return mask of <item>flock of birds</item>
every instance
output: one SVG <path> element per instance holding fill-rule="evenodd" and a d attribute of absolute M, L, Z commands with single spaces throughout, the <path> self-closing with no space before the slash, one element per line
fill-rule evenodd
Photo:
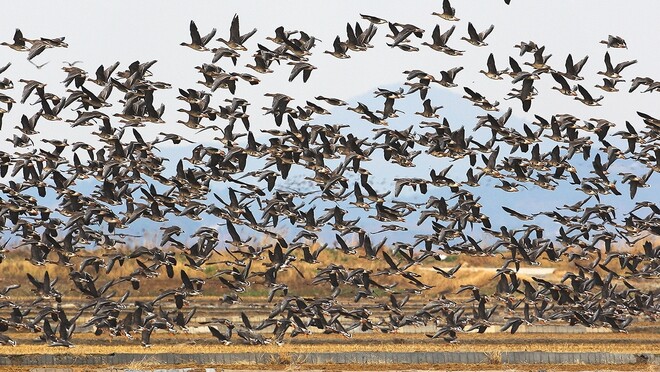
<path fill-rule="evenodd" d="M 353 106 L 338 98 L 320 96 L 294 108 L 294 98 L 282 93 L 266 93 L 273 105 L 262 109 L 279 127 L 256 136 L 250 124 L 249 102 L 237 96 L 242 84 L 260 84 L 258 76 L 291 65 L 289 80 L 313 81 L 312 51 L 318 42 L 310 33 L 276 28 L 270 47 L 258 42 L 250 74 L 235 66 L 257 29 L 242 34 L 237 14 L 232 20 L 228 39 L 215 38 L 216 28 L 203 37 L 191 20 L 189 40 L 180 45 L 208 55 L 212 62 L 198 66 L 201 88 L 178 89 L 187 119 L 177 123 L 200 132 L 221 132 L 209 145 L 190 140 L 179 134 L 162 132 L 153 140 L 142 137 L 139 127 L 163 124 L 164 105 L 155 103 L 158 91 L 172 87 L 166 82 L 150 80 L 153 61 L 132 63 L 123 71 L 116 62 L 91 74 L 71 62 L 64 67 L 66 96 L 59 96 L 42 82 L 20 78 L 22 96 L 0 93 L 0 130 L 7 134 L 13 105 L 34 101 L 39 111 L 22 117 L 9 141 L 15 151 L 0 151 L 0 230 L 4 239 L 0 260 L 12 249 L 29 248 L 29 263 L 43 268 L 43 277 L 2 278 L 13 283 L 0 290 L 0 343 L 16 345 L 5 330 L 29 330 L 50 346 L 70 346 L 77 326 L 116 336 L 139 337 L 143 346 L 150 346 L 154 328 L 174 333 L 196 323 L 205 324 L 219 342 L 277 343 L 315 329 L 350 337 L 353 330 L 393 332 L 406 325 L 437 324 L 437 332 L 427 336 L 455 343 L 459 333 L 495 327 L 494 314 L 506 315 L 501 330 L 515 332 L 520 326 L 559 320 L 572 325 L 606 326 L 622 333 L 636 316 L 654 320 L 660 312 L 660 293 L 636 287 L 632 282 L 657 279 L 660 272 L 659 209 L 653 201 L 640 201 L 627 214 L 601 202 L 602 195 L 634 196 L 660 168 L 660 120 L 644 112 L 613 134 L 615 124 L 603 118 L 582 119 L 566 113 L 541 118 L 517 131 L 509 122 L 512 107 L 498 117 L 499 103 L 464 85 L 467 100 L 484 110 L 472 132 L 449 124 L 426 95 L 431 90 L 458 87 L 460 67 L 440 72 L 440 79 L 422 70 L 405 70 L 407 91 L 378 88 L 373 94 L 384 102 L 381 110 L 359 103 Z M 337 36 L 326 54 L 341 60 L 368 51 L 381 24 L 390 27 L 388 47 L 410 52 L 419 50 L 413 40 L 425 38 L 421 45 L 457 58 L 465 52 L 448 45 L 458 19 L 448 0 L 435 15 L 442 19 L 429 36 L 423 28 L 362 14 L 365 23 L 347 24 L 346 37 Z M 507 98 L 520 100 L 526 112 L 537 94 L 534 82 L 551 77 L 560 84 L 553 88 L 592 107 L 602 103 L 579 82 L 587 57 L 576 63 L 568 54 L 564 71 L 550 67 L 544 47 L 531 41 L 519 43 L 520 57 L 534 56 L 522 65 L 510 56 L 510 68 L 498 70 L 491 53 L 482 72 L 488 79 L 503 80 L 509 76 L 514 86 Z M 503 266 L 496 271 L 496 292 L 488 295 L 472 284 L 458 290 L 470 299 L 458 302 L 442 295 L 417 308 L 406 306 L 409 298 L 422 299 L 431 285 L 421 281 L 415 265 L 441 261 L 448 255 L 503 256 Z M 550 190 L 569 183 L 585 194 L 578 202 L 561 206 L 548 203 L 548 210 L 528 215 L 503 205 L 502 211 L 525 222 L 521 229 L 493 228 L 480 203 L 479 184 L 490 178 L 506 193 L 534 186 Z M 249 285 L 265 285 L 276 304 L 267 319 L 256 325 L 242 312 L 240 325 L 227 318 L 195 322 L 194 298 L 209 280 L 220 281 L 227 291 L 217 306 L 230 306 Z M 366 163 L 381 156 L 394 170 L 413 166 L 421 153 L 449 166 L 426 177 L 394 178 L 394 190 L 378 192 Z M 126 228 L 146 218 L 160 225 L 160 243 L 122 253 Z M 317 275 L 308 282 L 318 287 L 318 296 L 309 299 L 291 293 L 279 273 L 317 264 Z M 18 53 L 28 52 L 28 61 L 52 48 L 68 47 L 63 38 L 28 39 L 17 29 L 12 41 L 1 43 Z M 43 139 L 44 145 L 32 141 L 44 120 L 90 132 L 91 141 L 70 143 L 65 139 Z M 521 265 L 540 265 L 544 260 L 574 262 L 561 281 L 517 277 Z M 396 101 L 419 94 L 422 122 L 401 130 L 387 124 L 399 114 Z M 382 270 L 374 271 L 331 263 L 321 257 L 329 249 L 382 262 Z M 129 301 L 130 296 L 165 271 L 173 286 L 150 301 Z M 637 61 L 614 64 L 606 51 L 603 90 L 611 94 L 623 80 L 623 70 Z M 192 147 L 192 152 L 168 169 L 157 145 L 165 142 Z M 428 231 L 411 241 L 371 242 L 381 232 L 393 239 L 414 222 Z M 349 124 L 310 124 L 344 106 L 357 114 Z M 493 26 L 480 33 L 468 22 L 467 48 L 485 47 Z M 650 93 L 660 90 L 660 81 L 636 76 L 628 91 Z M 348 210 L 361 208 L 381 225 L 380 231 L 366 231 Z M 311 192 L 282 186 L 291 172 L 307 174 Z M 31 286 L 36 300 L 21 304 L 11 301 L 10 292 L 21 285 Z M 194 234 L 168 222 L 170 217 L 205 221 Z M 11 93 L 14 86 L 9 63 L 0 70 L 0 90 Z M 88 300 L 73 314 L 64 312 L 65 293 Z M 617 161 L 647 169 L 644 174 L 608 172 Z M 100 282 L 118 265 L 134 265 L 131 275 Z M 69 267 L 69 277 L 62 282 L 48 276 L 51 265 Z M 375 134 L 370 138 L 353 135 L 350 127 L 372 123 Z M 451 167 L 463 158 L 470 162 L 464 178 L 450 176 Z M 608 49 L 627 48 L 623 38 L 612 35 L 602 41 Z M 560 226 L 555 236 L 533 222 L 547 218 Z M 449 269 L 433 267 L 439 278 L 453 279 L 461 264 Z M 398 199 L 404 189 L 427 199 L 422 204 Z M 593 166 L 586 174 L 571 164 L 580 158 Z M 232 95 L 219 105 L 211 100 L 219 89 Z M 335 243 L 319 245 L 323 231 L 335 233 Z M 177 310 L 163 311 L 162 301 L 174 301 Z M 79 191 L 84 182 L 94 182 L 91 194 Z M 174 271 L 177 260 L 184 260 L 189 270 Z M 262 260 L 265 271 L 253 271 L 252 263 Z M 386 318 L 372 318 L 374 308 L 386 312 Z M 208 278 L 204 269 L 212 264 L 219 268 Z M 285 228 L 298 233 L 292 238 L 282 235 Z M 341 293 L 354 292 L 353 305 Z M 57 207 L 44 206 L 46 200 L 56 201 Z M 510 149 L 510 156 L 501 155 L 501 148 Z M 629 249 L 639 241 L 642 250 Z M 487 141 L 474 139 L 479 132 Z"/>

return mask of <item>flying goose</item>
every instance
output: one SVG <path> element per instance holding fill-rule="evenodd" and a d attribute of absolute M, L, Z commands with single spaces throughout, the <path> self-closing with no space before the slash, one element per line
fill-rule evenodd
<path fill-rule="evenodd" d="M 572 55 L 570 53 L 566 59 L 565 68 L 566 66 L 566 72 L 560 74 L 567 79 L 574 80 L 583 80 L 583 77 L 578 76 L 587 60 L 588 60 L 588 56 L 586 56 L 581 60 L 577 63 L 573 63 Z"/>
<path fill-rule="evenodd" d="M 545 46 L 538 48 L 534 53 L 534 63 L 526 62 L 523 63 L 532 67 L 538 71 L 547 71 L 551 69 L 549 65 L 547 65 L 547 60 L 553 55 L 543 55 L 545 50 Z"/>
<path fill-rule="evenodd" d="M 347 44 L 341 41 L 339 36 L 336 36 L 333 43 L 333 50 L 331 51 L 324 51 L 324 53 L 329 54 L 337 58 L 342 59 L 347 59 L 351 56 L 346 54 L 346 53 L 348 49 Z"/>
<path fill-rule="evenodd" d="M 461 66 L 445 71 L 441 71 L 441 76 L 442 76 L 441 80 L 434 80 L 434 81 L 443 86 L 449 88 L 458 86 L 458 85 L 454 83 L 455 76 L 464 68 Z"/>
<path fill-rule="evenodd" d="M 383 24 L 387 23 L 387 20 L 374 16 L 362 14 L 360 14 L 361 17 L 366 20 L 374 24 Z"/>
<path fill-rule="evenodd" d="M 195 22 L 191 20 L 189 27 L 191 39 L 192 40 L 190 43 L 184 42 L 180 43 L 181 46 L 185 46 L 198 51 L 207 51 L 209 50 L 206 46 L 211 39 L 215 36 L 216 32 L 215 28 L 212 29 L 212 31 L 202 38 L 199 33 Z"/>
<path fill-rule="evenodd" d="M 608 39 L 606 40 L 601 40 L 600 43 L 605 44 L 606 44 L 608 48 L 626 48 L 627 50 L 627 46 L 626 42 L 622 37 L 618 36 L 608 35 Z"/>
<path fill-rule="evenodd" d="M 26 41 L 20 29 L 16 28 L 13 38 L 13 43 L 1 42 L 0 45 L 8 46 L 8 47 L 17 51 L 28 51 L 29 49 L 26 45 L 25 41 Z"/>
<path fill-rule="evenodd" d="M 509 68 L 507 68 L 503 70 L 497 70 L 496 66 L 495 65 L 494 57 L 492 53 L 490 53 L 490 54 L 487 61 L 487 65 L 488 71 L 480 70 L 480 73 L 484 74 L 487 77 L 494 80 L 500 80 L 502 79 L 501 75 L 507 73 L 508 69 Z"/>
<path fill-rule="evenodd" d="M 580 101 L 586 105 L 589 106 L 598 106 L 602 105 L 598 102 L 604 98 L 605 97 L 601 96 L 595 100 L 591 95 L 583 86 L 578 84 L 578 90 L 582 96 L 583 97 L 575 97 L 575 99 Z"/>
<path fill-rule="evenodd" d="M 247 49 L 243 44 L 253 35 L 256 33 L 257 29 L 255 28 L 251 31 L 242 35 L 240 34 L 239 27 L 239 18 L 238 14 L 234 14 L 230 28 L 230 35 L 228 40 L 221 38 L 219 38 L 216 40 L 222 42 L 230 48 L 235 50 L 239 50 L 246 51 Z"/>
<path fill-rule="evenodd" d="M 513 46 L 516 48 L 520 49 L 520 56 L 522 56 L 526 53 L 535 53 L 538 49 L 538 45 L 533 41 L 526 42 L 522 41 L 518 44 Z"/>
<path fill-rule="evenodd" d="M 306 62 L 295 62 L 291 61 L 291 62 L 286 63 L 293 66 L 292 70 L 289 76 L 288 81 L 290 82 L 294 80 L 296 76 L 298 76 L 302 71 L 303 77 L 303 82 L 307 82 L 313 70 L 318 68 Z"/>
<path fill-rule="evenodd" d="M 440 17 L 443 19 L 450 21 L 460 21 L 458 20 L 460 19 L 455 16 L 455 10 L 451 5 L 449 0 L 443 0 L 443 12 L 441 13 L 433 12 L 432 15 L 435 15 Z"/>
<path fill-rule="evenodd" d="M 595 87 L 599 88 L 607 92 L 618 92 L 619 90 L 616 86 L 616 84 L 625 80 L 621 79 L 617 79 L 603 78 L 603 85 L 595 85 Z"/>
<path fill-rule="evenodd" d="M 619 63 L 613 67 L 611 62 L 611 58 L 609 52 L 606 52 L 604 59 L 606 67 L 606 71 L 599 71 L 598 74 L 606 76 L 613 79 L 617 79 L 622 77 L 620 74 L 623 69 L 638 62 L 636 60 L 626 61 Z"/>
<path fill-rule="evenodd" d="M 424 100 L 423 105 L 424 110 L 421 112 L 415 112 L 415 114 L 420 115 L 427 118 L 437 118 L 440 116 L 435 112 L 438 110 L 444 107 L 442 106 L 432 106 L 431 103 L 431 99 L 428 99 Z"/>
<path fill-rule="evenodd" d="M 578 95 L 576 93 L 577 87 L 571 87 L 566 80 L 562 74 L 553 71 L 551 74 L 555 80 L 556 81 L 560 84 L 560 87 L 557 87 L 553 86 L 552 89 L 554 89 L 565 95 L 572 96 Z"/>
<path fill-rule="evenodd" d="M 432 33 L 432 45 L 425 41 L 421 43 L 421 44 L 429 47 L 434 50 L 439 51 L 451 56 L 458 56 L 462 55 L 464 51 L 456 50 L 446 45 L 450 37 L 453 33 L 455 29 L 455 26 L 453 26 L 443 33 L 441 34 L 439 25 L 436 25 Z"/>
<path fill-rule="evenodd" d="M 473 45 L 481 47 L 489 45 L 484 41 L 488 36 L 494 29 L 494 25 L 492 25 L 487 29 L 483 32 L 477 33 L 474 27 L 470 21 L 468 24 L 468 37 L 462 37 L 461 39 L 466 41 Z"/>

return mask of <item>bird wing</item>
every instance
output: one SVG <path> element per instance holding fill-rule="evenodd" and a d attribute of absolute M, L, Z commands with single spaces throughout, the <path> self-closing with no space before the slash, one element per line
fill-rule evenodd
<path fill-rule="evenodd" d="M 583 95 L 585 100 L 592 101 L 593 101 L 593 99 L 589 92 L 585 89 L 582 85 L 578 84 L 578 88 L 579 92 Z"/>
<path fill-rule="evenodd" d="M 488 29 L 479 34 L 481 40 L 483 41 L 494 29 L 494 25 L 491 25 Z"/>
<path fill-rule="evenodd" d="M 495 64 L 494 57 L 493 53 L 490 53 L 490 54 L 487 61 L 488 72 L 497 74 L 497 72 Z"/>
<path fill-rule="evenodd" d="M 443 3 L 443 13 L 447 15 L 454 15 L 455 13 L 454 8 L 452 8 L 449 0 L 444 0 Z"/>
<path fill-rule="evenodd" d="M 475 40 L 480 40 L 480 36 L 479 35 L 474 27 L 470 21 L 468 24 L 468 32 L 470 39 Z"/>
<path fill-rule="evenodd" d="M 570 86 L 564 77 L 558 73 L 553 71 L 551 74 L 557 83 L 558 82 L 561 86 L 562 90 L 569 90 L 571 89 Z"/>
<path fill-rule="evenodd" d="M 624 68 L 636 63 L 637 63 L 637 60 L 632 60 L 630 61 L 625 61 L 618 64 L 616 66 L 614 69 L 615 72 L 621 72 Z"/>
<path fill-rule="evenodd" d="M 196 24 L 191 20 L 189 28 L 190 30 L 190 34 L 192 41 L 193 44 L 202 45 L 202 43 L 200 35 L 197 28 Z"/>
<path fill-rule="evenodd" d="M 572 55 L 570 54 L 569 53 L 566 59 L 565 66 L 565 67 L 568 74 L 574 75 L 575 73 L 575 66 L 573 63 Z"/>
<path fill-rule="evenodd" d="M 230 28 L 230 36 L 229 40 L 235 42 L 240 42 L 239 22 L 239 18 L 238 14 L 235 14 L 232 20 L 232 22 Z"/>

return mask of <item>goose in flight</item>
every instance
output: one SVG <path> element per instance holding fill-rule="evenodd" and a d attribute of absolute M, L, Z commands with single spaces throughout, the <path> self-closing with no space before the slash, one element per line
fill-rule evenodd
<path fill-rule="evenodd" d="M 234 14 L 230 28 L 230 36 L 228 40 L 222 38 L 218 38 L 217 41 L 223 42 L 228 47 L 235 50 L 239 50 L 246 51 L 247 49 L 243 44 L 253 35 L 256 33 L 257 29 L 255 28 L 251 31 L 242 35 L 240 34 L 239 27 L 239 18 L 238 14 Z"/>
<path fill-rule="evenodd" d="M 26 40 L 23 36 L 22 32 L 20 29 L 16 28 L 13 38 L 13 43 L 1 42 L 0 45 L 6 46 L 14 50 L 19 51 L 27 51 L 31 48 L 28 48 L 26 44 Z"/>
<path fill-rule="evenodd" d="M 508 68 L 507 68 L 503 70 L 497 70 L 493 54 L 491 53 L 488 58 L 487 63 L 487 65 L 488 71 L 480 70 L 480 73 L 484 74 L 487 77 L 494 80 L 502 80 L 501 74 L 502 75 L 508 72 Z"/>
<path fill-rule="evenodd" d="M 591 106 L 598 106 L 602 105 L 598 102 L 604 98 L 601 94 L 600 98 L 594 99 L 591 95 L 583 86 L 578 84 L 578 90 L 582 96 L 583 97 L 575 97 L 575 99 L 580 101 L 586 105 Z"/>
<path fill-rule="evenodd" d="M 620 36 L 608 35 L 608 39 L 606 40 L 601 40 L 600 43 L 605 44 L 606 44 L 608 48 L 623 48 L 627 49 L 627 45 L 625 40 L 621 37 Z"/>
<path fill-rule="evenodd" d="M 458 56 L 462 55 L 464 51 L 457 50 L 447 46 L 447 43 L 449 38 L 455 30 L 455 26 L 453 26 L 443 33 L 441 35 L 440 26 L 436 25 L 432 33 L 432 44 L 425 41 L 420 44 L 427 46 L 434 50 L 439 51 L 451 56 Z"/>
<path fill-rule="evenodd" d="M 458 20 L 460 19 L 455 16 L 455 8 L 452 7 L 449 0 L 444 0 L 443 3 L 443 12 L 441 13 L 433 12 L 432 15 L 435 15 L 440 17 L 443 19 L 450 21 L 460 21 Z"/>
<path fill-rule="evenodd" d="M 216 29 L 214 27 L 211 32 L 202 38 L 199 33 L 195 22 L 191 20 L 189 26 L 190 34 L 192 41 L 189 43 L 183 42 L 179 45 L 185 46 L 198 51 L 208 51 L 208 47 L 207 49 L 206 46 L 210 40 L 214 37 L 216 33 Z"/>
<path fill-rule="evenodd" d="M 606 71 L 599 71 L 598 74 L 606 76 L 613 79 L 617 79 L 622 77 L 620 73 L 625 68 L 638 62 L 636 60 L 626 61 L 619 63 L 613 67 L 610 56 L 609 52 L 606 52 L 604 59 L 606 67 Z"/>
<path fill-rule="evenodd" d="M 481 47 L 489 45 L 484 41 L 494 29 L 494 25 L 492 25 L 487 29 L 483 32 L 477 33 L 474 27 L 470 21 L 468 24 L 468 37 L 462 37 L 461 39 L 466 41 L 473 45 Z"/>
<path fill-rule="evenodd" d="M 578 76 L 587 60 L 588 60 L 588 56 L 586 56 L 581 60 L 577 63 L 573 64 L 573 59 L 571 54 L 569 54 L 566 59 L 565 68 L 566 66 L 566 72 L 560 74 L 567 79 L 574 80 L 583 80 L 583 77 Z"/>

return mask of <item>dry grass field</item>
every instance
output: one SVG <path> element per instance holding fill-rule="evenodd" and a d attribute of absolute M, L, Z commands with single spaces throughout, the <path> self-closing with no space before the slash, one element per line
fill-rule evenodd
<path fill-rule="evenodd" d="M 75 335 L 76 346 L 72 348 L 57 348 L 31 344 L 31 335 L 15 335 L 22 345 L 0 348 L 0 354 L 7 355 L 58 354 L 75 355 L 144 352 L 144 359 L 124 366 L 57 366 L 58 369 L 74 372 L 101 371 L 105 372 L 125 369 L 146 371 L 165 368 L 189 368 L 193 371 L 204 371 L 203 367 L 213 367 L 216 371 L 271 370 L 293 371 L 298 370 L 333 371 L 408 371 L 431 370 L 462 371 L 657 371 L 657 365 L 634 364 L 626 365 L 598 365 L 570 364 L 560 365 L 528 364 L 506 365 L 498 362 L 499 353 L 515 351 L 581 352 L 640 353 L 660 354 L 660 333 L 642 333 L 620 334 L 609 333 L 593 334 L 519 334 L 513 335 L 501 333 L 479 335 L 475 334 L 462 334 L 460 343 L 448 344 L 441 341 L 431 341 L 421 334 L 382 335 L 378 334 L 355 334 L 349 344 L 342 336 L 315 335 L 293 340 L 281 347 L 274 345 L 261 346 L 239 345 L 223 346 L 202 335 L 180 335 L 172 336 L 162 333 L 153 335 L 158 341 L 153 347 L 145 349 L 119 341 L 86 333 Z M 291 358 L 289 353 L 311 353 L 320 351 L 341 353 L 360 351 L 365 352 L 455 352 L 460 351 L 483 352 L 491 362 L 487 364 L 446 364 L 440 365 L 424 364 L 420 365 L 400 364 L 308 364 Z M 250 363 L 205 366 L 186 364 L 166 367 L 149 359 L 149 355 L 155 353 L 189 353 L 193 350 L 197 353 L 272 353 L 279 356 L 266 365 Z M 35 366 L 25 367 L 0 367 L 0 371 L 35 371 Z M 54 366 L 42 366 L 47 369 Z"/>
<path fill-rule="evenodd" d="M 226 346 L 220 344 L 208 335 L 194 335 L 178 334 L 173 336 L 163 332 L 153 334 L 154 346 L 147 348 L 128 343 L 123 339 L 115 339 L 105 336 L 97 337 L 90 333 L 76 334 L 74 340 L 76 346 L 71 348 L 51 347 L 33 342 L 36 336 L 29 334 L 13 334 L 12 337 L 19 342 L 18 346 L 0 348 L 1 355 L 54 354 L 85 355 L 90 354 L 131 353 L 137 352 L 146 354 L 163 353 L 267 353 L 357 352 L 450 352 L 467 351 L 474 352 L 535 351 L 558 352 L 596 352 L 660 354 L 660 333 L 640 333 L 620 334 L 610 333 L 588 334 L 540 334 L 520 333 L 513 335 L 506 333 L 479 334 L 469 333 L 461 335 L 460 342 L 455 344 L 446 343 L 441 340 L 429 340 L 424 334 L 406 334 L 386 335 L 375 333 L 354 334 L 351 340 L 335 335 L 312 335 L 293 339 L 282 346 L 272 345 L 252 345 L 234 344 Z"/>
<path fill-rule="evenodd" d="M 593 333 L 579 334 L 511 333 L 459 334 L 459 343 L 447 343 L 441 340 L 431 340 L 423 334 L 388 334 L 355 332 L 350 340 L 338 335 L 315 335 L 289 338 L 283 346 L 272 345 L 258 346 L 244 345 L 239 342 L 225 347 L 208 334 L 172 334 L 157 330 L 152 337 L 153 347 L 141 348 L 138 340 L 129 341 L 122 337 L 113 338 L 105 334 L 98 336 L 78 330 L 72 338 L 75 348 L 49 347 L 35 340 L 39 335 L 25 332 L 6 332 L 19 344 L 14 347 L 0 347 L 0 355 L 32 355 L 43 354 L 82 355 L 124 353 L 144 353 L 146 360 L 122 367 L 149 370 L 163 366 L 149 363 L 148 355 L 164 353 L 273 353 L 283 356 L 282 360 L 276 361 L 264 367 L 251 364 L 212 367 L 223 368 L 288 370 L 307 369 L 334 370 L 409 370 L 411 365 L 302 365 L 286 361 L 287 353 L 344 352 L 481 352 L 492 356 L 496 362 L 498 353 L 513 351 L 640 353 L 660 354 L 660 331 L 652 324 L 641 319 L 635 322 L 635 326 L 643 325 L 643 331 L 630 330 L 630 334 L 620 333 Z M 495 292 L 495 270 L 503 264 L 503 257 L 461 257 L 449 257 L 448 262 L 428 262 L 410 268 L 421 276 L 419 280 L 435 287 L 414 299 L 423 302 L 442 295 L 462 301 L 455 293 L 462 285 L 475 284 L 488 294 Z M 180 285 L 178 272 L 183 269 L 192 277 L 207 278 L 202 296 L 196 297 L 185 310 L 200 305 L 198 316 L 210 313 L 220 297 L 230 291 L 212 277 L 215 271 L 225 269 L 225 264 L 211 265 L 203 272 L 193 270 L 183 264 L 186 260 L 179 255 L 174 279 L 167 278 L 164 269 L 159 277 L 149 279 L 137 292 L 127 283 L 118 284 L 117 293 L 131 290 L 130 302 L 154 297 L 157 293 Z M 362 267 L 376 272 L 385 267 L 383 262 L 345 255 L 329 248 L 321 257 L 323 262 L 313 265 L 302 262 L 296 264 L 305 277 L 301 278 L 294 270 L 282 272 L 278 278 L 289 285 L 289 294 L 304 296 L 321 296 L 330 292 L 328 285 L 309 286 L 318 269 L 332 262 L 350 268 Z M 3 264 L 0 286 L 10 284 L 30 273 L 38 277 L 42 275 L 44 268 L 32 266 L 25 258 L 26 252 L 19 249 L 10 252 Z M 63 292 L 67 310 L 86 301 L 68 280 L 68 269 L 55 265 L 47 265 L 52 278 L 59 277 L 58 289 Z M 255 309 L 268 312 L 273 305 L 265 302 L 267 289 L 256 281 L 241 296 L 244 306 L 255 304 Z M 464 370 L 512 370 L 497 363 L 491 365 L 470 365 L 414 366 L 421 369 Z M 574 269 L 573 263 L 562 261 L 558 262 L 544 262 L 542 268 L 553 269 L 544 278 L 558 282 L 565 272 Z M 129 275 L 136 267 L 132 259 L 123 266 L 115 268 L 109 275 L 100 270 L 99 283 Z M 589 365 L 587 370 L 653 371 L 655 366 L 629 365 Z M 435 273 L 430 266 L 451 267 L 459 262 L 463 265 L 454 279 L 447 279 Z M 11 293 L 13 302 L 26 303 L 34 299 L 28 283 Z M 586 370 L 584 365 L 556 365 L 557 370 L 571 371 Z M 353 291 L 347 290 L 340 295 L 347 304 L 352 303 Z M 514 370 L 540 370 L 538 365 L 516 365 Z M 95 366 L 91 369 L 77 366 L 65 366 L 73 371 L 90 371 L 104 366 Z M 264 262 L 254 261 L 252 270 L 256 272 L 264 270 Z M 383 283 L 397 280 L 386 275 L 374 279 Z M 0 370 L 27 371 L 31 368 L 11 367 Z M 379 294 L 373 302 L 386 301 L 387 294 Z M 650 283 L 629 279 L 638 287 Z M 222 311 L 228 314 L 233 308 L 224 306 Z M 408 286 L 402 280 L 397 288 L 402 289 Z M 106 252 L 88 252 L 101 257 Z M 163 307 L 172 308 L 173 304 L 164 302 Z M 80 257 L 72 260 L 78 266 Z M 531 277 L 521 272 L 520 278 Z M 545 371 L 555 367 L 542 366 Z M 120 248 L 128 253 L 130 249 Z M 197 367 L 187 365 L 177 367 Z"/>
<path fill-rule="evenodd" d="M 477 285 L 485 295 L 494 292 L 498 280 L 493 280 L 497 268 L 501 267 L 507 255 L 483 256 L 448 256 L 445 261 L 441 262 L 430 259 L 419 265 L 415 265 L 407 269 L 420 275 L 418 280 L 433 287 L 423 293 L 429 299 L 441 294 L 452 296 L 462 285 Z M 355 255 L 347 255 L 335 249 L 327 248 L 319 255 L 319 264 L 309 264 L 299 260 L 295 265 L 305 277 L 300 277 L 295 270 L 289 269 L 278 274 L 278 281 L 288 285 L 289 293 L 293 295 L 318 297 L 330 294 L 331 290 L 327 285 L 309 285 L 319 270 L 331 263 L 343 266 L 348 269 L 363 268 L 375 273 L 388 267 L 382 260 L 371 260 Z M 175 278 L 168 278 L 163 267 L 159 276 L 145 280 L 139 290 L 133 290 L 129 282 L 119 283 L 114 287 L 119 294 L 131 289 L 131 299 L 152 297 L 168 289 L 180 286 L 179 271 L 184 270 L 192 278 L 207 279 L 202 294 L 207 297 L 216 297 L 231 292 L 213 275 L 218 271 L 232 268 L 221 261 L 231 259 L 228 253 L 214 257 L 209 261 L 217 264 L 206 264 L 203 272 L 194 270 L 186 265 L 186 257 L 177 251 L 177 263 L 174 267 Z M 43 267 L 35 266 L 25 259 L 30 254 L 28 249 L 15 249 L 8 252 L 1 265 L 0 287 L 18 282 L 26 284 L 11 293 L 13 299 L 19 301 L 24 298 L 34 299 L 29 284 L 25 278 L 28 273 L 38 278 L 42 277 L 44 270 L 48 270 L 51 278 L 60 278 L 60 283 L 57 287 L 68 300 L 81 299 L 81 294 L 68 280 L 70 269 L 53 263 Z M 153 239 L 147 238 L 130 243 L 130 247 L 119 247 L 115 250 L 103 250 L 89 251 L 79 257 L 70 258 L 76 268 L 84 258 L 92 256 L 102 257 L 118 253 L 129 254 L 137 245 L 143 245 L 149 248 L 154 247 Z M 576 271 L 575 263 L 565 260 L 554 262 L 543 260 L 541 268 L 549 269 L 550 275 L 542 275 L 546 280 L 559 281 L 567 271 Z M 113 279 L 129 276 L 138 266 L 135 260 L 127 260 L 123 266 L 116 265 L 108 275 L 100 268 L 97 283 L 104 283 Z M 239 295 L 243 297 L 265 297 L 269 291 L 261 282 L 262 278 L 254 276 L 252 285 Z M 398 283 L 396 289 L 400 291 L 414 286 L 396 276 L 377 276 L 373 279 L 382 284 Z M 450 268 L 459 263 L 463 264 L 453 279 L 447 279 L 436 273 L 431 266 Z M 653 289 L 651 281 L 628 278 L 628 282 L 643 290 Z M 266 261 L 253 261 L 251 272 L 262 272 L 266 270 Z M 531 275 L 524 274 L 524 269 L 536 269 L 537 266 L 526 265 L 523 261 L 521 265 L 523 272 L 519 274 L 519 278 L 531 280 Z M 615 251 L 626 251 L 631 253 L 641 251 L 641 242 L 632 248 L 614 247 Z M 399 259 L 388 247 L 384 247 L 395 260 Z M 354 292 L 349 289 L 342 295 L 353 296 Z M 319 244 L 315 244 L 311 250 L 317 249 Z"/>
<path fill-rule="evenodd" d="M 330 294 L 329 286 L 309 286 L 318 269 L 333 263 L 350 269 L 359 267 L 377 272 L 387 267 L 382 260 L 368 260 L 354 255 L 350 256 L 332 249 L 326 249 L 320 257 L 321 263 L 312 265 L 304 262 L 299 262 L 295 264 L 305 278 L 300 277 L 296 271 L 289 269 L 278 274 L 278 280 L 287 284 L 291 293 L 303 296 L 316 296 Z M 409 269 L 421 275 L 420 280 L 435 287 L 425 293 L 431 296 L 441 293 L 455 292 L 461 285 L 470 284 L 487 287 L 495 272 L 472 269 L 486 267 L 495 268 L 501 266 L 504 261 L 501 257 L 483 257 L 473 262 L 470 258 L 460 257 L 464 267 L 457 273 L 455 280 L 446 280 L 431 269 L 431 265 L 442 267 L 452 267 L 456 258 L 452 256 L 448 262 L 435 262 L 427 261 L 425 265 L 413 267 Z M 62 284 L 57 287 L 68 299 L 80 298 L 80 293 L 67 282 L 69 272 L 68 268 L 56 265 L 47 265 L 46 268 L 34 266 L 25 260 L 29 252 L 20 249 L 9 253 L 2 265 L 3 273 L 0 277 L 0 286 L 15 283 L 18 277 L 22 283 L 28 273 L 38 278 L 43 276 L 44 270 L 48 270 L 51 278 L 59 277 Z M 229 269 L 232 267 L 222 263 L 206 265 L 204 272 L 194 270 L 184 265 L 187 261 L 183 254 L 177 254 L 177 263 L 174 267 L 175 278 L 169 279 L 163 267 L 159 276 L 145 281 L 143 286 L 136 291 L 131 288 L 130 283 L 121 283 L 116 286 L 117 290 L 132 290 L 132 299 L 138 296 L 153 296 L 166 289 L 175 288 L 180 285 L 179 272 L 184 269 L 191 278 L 210 278 L 219 270 Z M 116 265 L 108 275 L 102 268 L 98 275 L 100 283 L 113 279 L 129 276 L 138 266 L 134 260 L 127 260 L 123 266 Z M 228 292 L 217 278 L 206 280 L 203 293 L 206 296 L 220 296 Z M 254 297 L 267 296 L 268 290 L 259 282 L 264 280 L 255 276 L 253 284 L 242 293 L 240 297 Z M 18 299 L 24 296 L 31 297 L 30 286 L 24 286 L 12 292 L 12 298 Z M 118 252 L 91 251 L 84 256 L 100 256 L 122 252 L 128 255 L 131 249 L 121 248 Z M 264 261 L 253 261 L 251 272 L 262 272 L 266 270 Z M 211 261 L 222 261 L 232 258 L 225 252 L 222 256 L 215 256 Z M 76 267 L 83 258 L 73 257 L 72 262 Z M 400 289 L 411 287 L 401 280 Z M 384 277 L 380 281 L 388 283 L 392 278 Z"/>

